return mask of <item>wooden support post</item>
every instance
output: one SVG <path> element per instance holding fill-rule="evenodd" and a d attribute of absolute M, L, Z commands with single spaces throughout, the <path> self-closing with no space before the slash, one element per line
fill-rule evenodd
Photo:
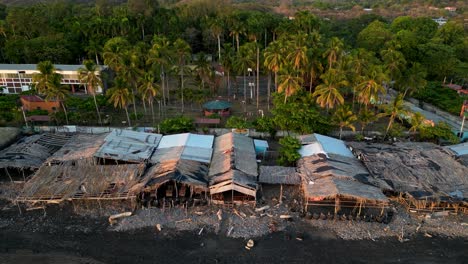
<path fill-rule="evenodd" d="M 336 196 L 335 199 L 335 215 L 337 215 L 337 214 L 340 209 L 340 200 L 339 196 Z"/>
<path fill-rule="evenodd" d="M 279 203 L 282 204 L 283 190 L 283 186 L 281 183 L 280 188 L 280 190 Z"/>
<path fill-rule="evenodd" d="M 13 180 L 11 176 L 8 171 L 8 169 L 6 166 L 5 169 L 6 173 L 10 179 L 10 180 L 13 184 Z"/>

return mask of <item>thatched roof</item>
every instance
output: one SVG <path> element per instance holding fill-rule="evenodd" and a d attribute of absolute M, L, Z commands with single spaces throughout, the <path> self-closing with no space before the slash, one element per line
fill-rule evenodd
<path fill-rule="evenodd" d="M 101 147 L 107 134 L 76 134 L 60 149 L 51 156 L 47 161 L 47 163 L 52 163 L 77 162 L 88 159 L 92 159 L 97 150 Z"/>
<path fill-rule="evenodd" d="M 46 133 L 46 134 L 35 135 L 23 138 L 14 144 L 0 152 L 0 168 L 36 169 L 40 167 L 47 158 L 48 158 L 65 144 L 69 141 L 70 136 L 63 134 L 50 134 Z"/>
<path fill-rule="evenodd" d="M 323 178 L 320 178 L 314 181 L 311 181 L 304 183 L 305 188 L 304 189 L 305 195 L 308 199 L 318 201 L 326 199 L 331 199 L 337 197 L 349 198 L 358 200 L 384 202 L 388 202 L 387 197 L 383 194 L 379 188 L 369 185 L 360 183 L 360 182 L 350 179 L 346 179 L 333 177 L 327 177 Z"/>
<path fill-rule="evenodd" d="M 383 144 L 370 144 L 359 142 L 352 142 L 348 144 L 353 147 L 354 151 L 361 159 L 364 163 L 372 176 L 376 179 L 384 180 L 389 185 L 380 187 L 402 193 L 406 193 L 417 199 L 424 199 L 429 198 L 439 200 L 444 200 L 448 198 L 468 198 L 468 168 L 457 162 L 447 150 L 431 143 L 415 143 L 411 142 L 401 143 L 396 143 L 391 145 Z"/>
<path fill-rule="evenodd" d="M 258 166 L 256 160 L 256 155 L 253 140 L 249 137 L 233 133 L 228 133 L 216 138 L 215 141 L 212 161 L 209 175 L 213 176 L 224 173 L 232 169 L 236 169 L 252 176 L 258 176 Z"/>
<path fill-rule="evenodd" d="M 185 184 L 199 187 L 207 189 L 208 182 L 207 178 L 208 172 L 208 165 L 205 163 L 189 160 L 167 160 L 151 167 L 145 175 L 145 179 L 142 181 L 144 188 L 155 188 L 169 181 L 173 181 Z"/>
<path fill-rule="evenodd" d="M 299 185 L 301 182 L 301 178 L 297 173 L 295 167 L 271 166 L 260 166 L 259 183 L 274 184 L 278 184 Z"/>
<path fill-rule="evenodd" d="M 381 201 L 386 200 L 381 190 L 368 184 L 370 180 L 369 174 L 365 167 L 355 158 L 332 154 L 328 154 L 328 158 L 325 154 L 318 154 L 301 158 L 298 163 L 298 174 L 301 178 L 302 182 L 302 186 L 306 197 L 311 200 L 320 200 L 326 198 L 333 198 L 338 196 L 342 196 L 358 200 Z"/>
<path fill-rule="evenodd" d="M 61 201 L 67 199 L 117 199 L 134 197 L 135 193 L 130 189 L 141 180 L 141 175 L 144 169 L 144 165 L 139 164 L 113 165 L 98 166 L 90 164 L 86 165 L 82 165 L 78 166 L 42 166 L 26 184 L 21 195 L 18 198 L 19 201 Z"/>
<path fill-rule="evenodd" d="M 209 172 L 210 184 L 210 191 L 212 194 L 231 190 L 235 190 L 251 196 L 255 196 L 257 185 L 258 166 L 256 160 L 256 155 L 253 140 L 249 137 L 233 133 L 228 133 L 216 138 L 215 141 L 213 155 Z"/>

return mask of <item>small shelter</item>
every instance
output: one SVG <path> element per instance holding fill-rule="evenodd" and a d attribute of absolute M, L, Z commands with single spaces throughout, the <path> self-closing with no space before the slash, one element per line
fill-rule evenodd
<path fill-rule="evenodd" d="M 311 134 L 313 135 L 300 136 L 299 139 L 304 145 L 299 151 L 302 157 L 298 162 L 298 173 L 301 179 L 302 185 L 302 189 L 304 193 L 306 211 L 310 206 L 315 209 L 326 208 L 334 208 L 334 215 L 341 211 L 346 211 L 350 214 L 355 215 L 360 215 L 363 206 L 367 209 L 376 208 L 382 209 L 381 216 L 384 212 L 384 210 L 388 205 L 388 200 L 379 188 L 372 186 L 368 171 L 353 154 L 343 141 L 338 139 L 318 134 Z"/>
<path fill-rule="evenodd" d="M 36 95 L 22 95 L 20 98 L 21 103 L 24 111 L 43 110 L 45 110 L 50 113 L 57 111 L 60 109 L 60 102 L 58 101 L 46 101 L 40 97 Z"/>
<path fill-rule="evenodd" d="M 256 200 L 258 168 L 253 140 L 249 137 L 234 133 L 228 133 L 216 138 L 214 146 L 213 156 L 209 172 L 210 186 L 209 185 L 212 203 L 226 203 L 230 204 L 235 203 L 251 203 L 255 204 Z"/>
<path fill-rule="evenodd" d="M 262 140 L 254 139 L 254 143 L 256 154 L 258 155 L 260 154 L 265 155 L 265 154 L 269 147 L 268 142 L 266 140 Z"/>
<path fill-rule="evenodd" d="M 461 210 L 467 211 L 468 183 L 468 168 L 455 160 L 447 149 L 431 143 L 398 142 L 391 145 L 383 144 L 368 144 L 360 142 L 351 142 L 354 151 L 367 167 L 377 186 L 390 194 L 409 208 L 422 211 L 452 210 L 456 211 Z"/>
<path fill-rule="evenodd" d="M 232 103 L 226 101 L 220 100 L 213 100 L 215 101 L 210 101 L 204 104 L 203 106 L 204 116 L 210 116 L 214 114 L 218 114 L 220 116 L 230 116 L 231 112 Z"/>

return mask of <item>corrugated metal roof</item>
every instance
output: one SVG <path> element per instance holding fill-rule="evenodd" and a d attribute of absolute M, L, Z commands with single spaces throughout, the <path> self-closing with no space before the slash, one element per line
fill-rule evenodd
<path fill-rule="evenodd" d="M 226 101 L 218 100 L 213 100 L 215 101 L 210 101 L 204 104 L 203 107 L 204 109 L 215 110 L 220 110 L 230 108 L 232 107 L 232 103 Z"/>
<path fill-rule="evenodd" d="M 307 146 L 303 146 L 299 152 L 302 157 L 316 154 L 320 153 L 324 153 L 328 155 L 330 153 L 350 157 L 355 157 L 352 153 L 347 147 L 343 141 L 335 138 L 322 135 L 315 133 L 316 134 L 300 136 L 299 139 L 301 143 Z M 317 146 L 308 147 L 311 145 L 315 144 L 319 143 L 323 152 L 320 152 L 320 148 Z"/>
<path fill-rule="evenodd" d="M 208 181 L 206 177 L 208 173 L 208 167 L 205 163 L 189 160 L 168 160 L 163 162 L 153 165 L 146 174 L 145 179 L 145 187 L 156 187 L 166 182 L 171 180 L 185 184 L 199 186 L 207 188 Z"/>
<path fill-rule="evenodd" d="M 187 160 L 200 161 L 198 162 L 210 163 L 212 155 L 212 149 L 197 147 L 186 146 L 183 151 L 182 154 L 181 158 Z"/>
<path fill-rule="evenodd" d="M 146 133 L 127 130 L 113 130 L 105 139 L 105 141 L 101 148 L 96 152 L 95 157 L 126 161 L 143 161 L 149 159 L 160 142 L 162 135 L 158 134 Z"/>
<path fill-rule="evenodd" d="M 301 156 L 301 157 L 305 157 L 314 155 L 319 154 L 324 154 L 326 155 L 325 151 L 323 149 L 321 144 L 317 142 L 315 142 L 308 145 L 305 145 L 300 148 L 299 151 L 298 151 Z"/>
<path fill-rule="evenodd" d="M 468 155 L 468 142 L 467 142 L 459 144 L 446 147 L 448 148 L 454 152 L 455 152 L 457 156 Z"/>
<path fill-rule="evenodd" d="M 214 139 L 214 135 L 202 135 L 187 133 L 182 134 L 168 135 L 163 136 L 158 148 L 167 148 L 179 146 L 185 146 L 205 148 L 212 148 Z"/>

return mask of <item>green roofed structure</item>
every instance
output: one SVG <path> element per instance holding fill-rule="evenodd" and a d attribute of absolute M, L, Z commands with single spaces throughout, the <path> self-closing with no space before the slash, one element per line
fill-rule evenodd
<path fill-rule="evenodd" d="M 209 116 L 214 114 L 218 114 L 221 116 L 229 116 L 231 112 L 231 109 L 232 105 L 230 102 L 219 100 L 213 100 L 215 101 L 210 101 L 204 104 L 203 107 L 204 114 L 205 116 Z"/>

